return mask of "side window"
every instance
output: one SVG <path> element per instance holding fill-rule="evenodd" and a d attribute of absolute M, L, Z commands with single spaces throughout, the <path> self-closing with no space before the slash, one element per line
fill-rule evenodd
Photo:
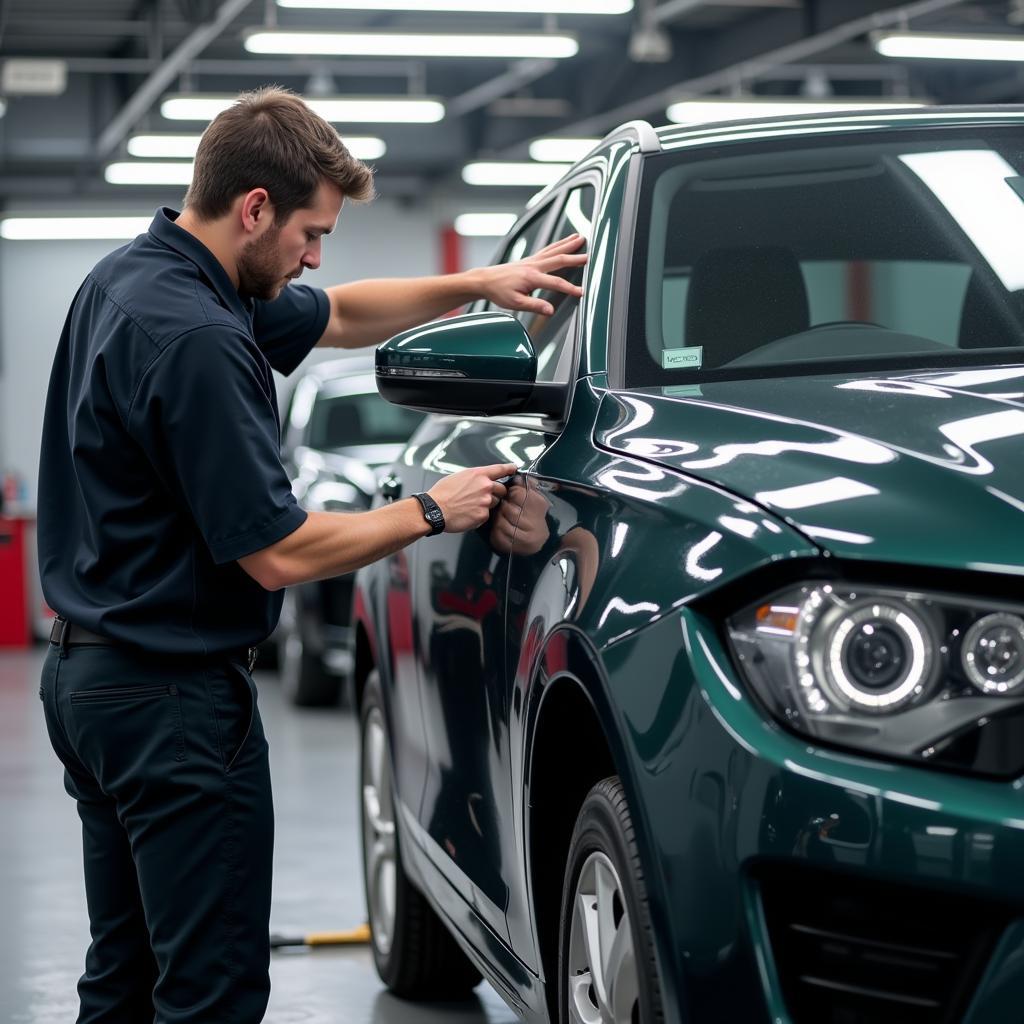
<path fill-rule="evenodd" d="M 553 304 L 554 312 L 552 316 L 530 313 L 520 314 L 520 318 L 530 335 L 538 358 L 537 381 L 546 383 L 567 381 L 570 373 L 572 350 L 572 327 L 579 302 L 562 292 L 542 290 L 533 294 Z M 584 253 L 589 251 L 597 190 L 590 184 L 574 188 L 569 193 L 556 226 L 550 237 L 553 242 L 577 232 L 584 236 L 585 244 L 577 251 Z M 578 285 L 582 283 L 584 267 L 563 271 L 558 275 Z"/>
<path fill-rule="evenodd" d="M 514 262 L 532 254 L 539 248 L 538 243 L 543 226 L 551 209 L 550 205 L 545 205 L 520 231 L 509 240 L 500 258 L 495 261 L 494 265 L 499 265 Z M 487 311 L 500 308 L 489 302 L 478 307 L 478 311 Z"/>

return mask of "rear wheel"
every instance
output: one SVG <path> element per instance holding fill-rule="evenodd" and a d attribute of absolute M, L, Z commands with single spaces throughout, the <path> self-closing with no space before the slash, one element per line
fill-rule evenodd
<path fill-rule="evenodd" d="M 364 883 L 375 965 L 381 980 L 394 994 L 413 999 L 465 999 L 482 978 L 422 895 L 412 884 L 403 870 L 388 739 L 383 714 L 379 676 L 375 669 L 367 678 L 361 710 L 361 781 L 363 860 Z"/>
<path fill-rule="evenodd" d="M 299 595 L 289 588 L 285 595 L 278 632 L 278 664 L 282 690 L 289 701 L 294 705 L 308 707 L 333 705 L 337 703 L 341 688 L 341 680 L 325 671 L 320 653 L 314 649 L 308 638 L 308 627 Z"/>
<path fill-rule="evenodd" d="M 610 777 L 593 786 L 582 806 L 571 841 L 562 898 L 559 973 L 559 1016 L 561 1024 L 663 1024 L 664 1020 L 645 885 L 629 811 L 619 778 Z"/>

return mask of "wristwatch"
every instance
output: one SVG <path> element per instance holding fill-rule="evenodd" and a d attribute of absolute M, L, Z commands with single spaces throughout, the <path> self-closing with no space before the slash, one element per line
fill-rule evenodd
<path fill-rule="evenodd" d="M 424 517 L 431 527 L 431 532 L 428 536 L 434 536 L 444 531 L 445 523 L 443 512 L 434 499 L 428 493 L 417 493 L 411 496 L 418 500 L 422 508 Z"/>

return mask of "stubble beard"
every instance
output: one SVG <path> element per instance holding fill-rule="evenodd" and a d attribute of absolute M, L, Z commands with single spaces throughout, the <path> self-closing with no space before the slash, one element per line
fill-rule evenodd
<path fill-rule="evenodd" d="M 238 258 L 237 267 L 239 282 L 239 292 L 242 296 L 267 301 L 275 299 L 285 287 L 285 275 L 281 269 L 281 260 L 278 245 L 281 228 L 275 223 L 259 238 L 246 244 Z"/>

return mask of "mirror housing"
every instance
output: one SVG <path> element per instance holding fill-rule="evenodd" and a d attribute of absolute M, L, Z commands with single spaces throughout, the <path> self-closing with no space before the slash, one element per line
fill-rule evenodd
<path fill-rule="evenodd" d="M 485 416 L 506 413 L 537 413 L 561 415 L 568 389 L 562 385 L 536 385 L 537 360 L 530 337 L 521 323 L 508 312 L 488 311 L 441 320 L 398 334 L 376 349 L 376 379 L 379 392 L 388 401 L 425 412 Z"/>

